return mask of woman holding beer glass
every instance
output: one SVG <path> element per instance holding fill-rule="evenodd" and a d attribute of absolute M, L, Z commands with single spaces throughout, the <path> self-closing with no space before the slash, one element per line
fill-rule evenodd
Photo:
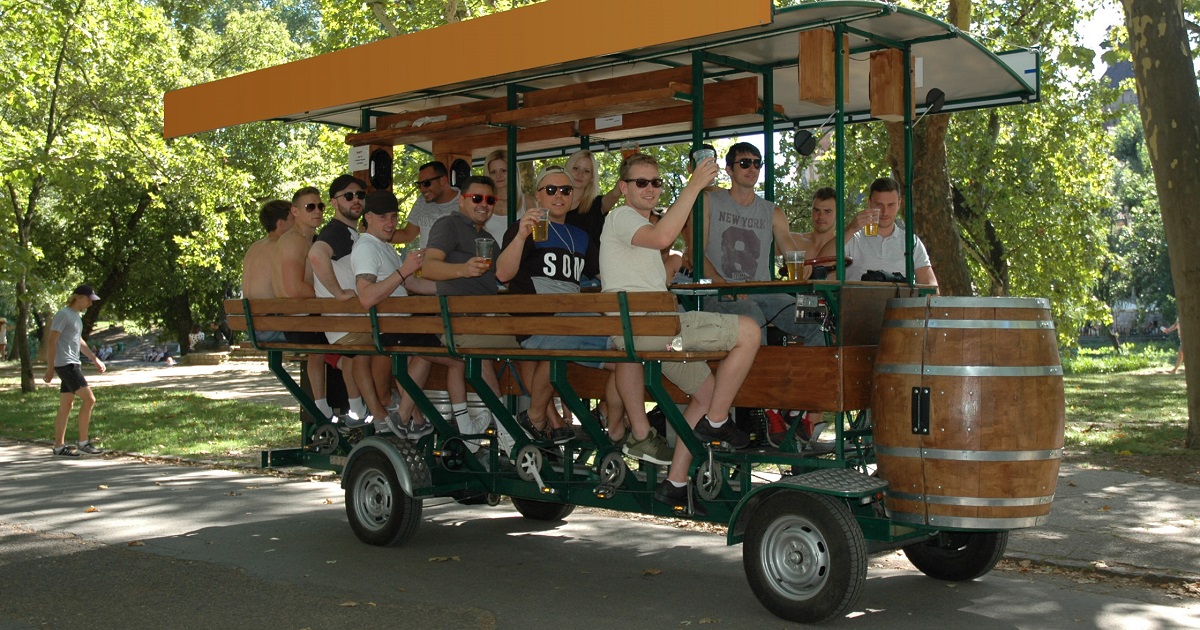
<path fill-rule="evenodd" d="M 539 176 L 535 193 L 536 206 L 528 209 L 519 222 L 509 227 L 503 238 L 503 249 L 496 261 L 496 280 L 508 284 L 510 293 L 539 294 L 579 292 L 580 279 L 586 275 L 594 276 L 598 271 L 599 244 L 580 228 L 567 224 L 565 218 L 578 191 L 564 170 L 558 167 L 548 167 Z M 549 382 L 549 362 L 524 362 L 520 367 L 522 379 L 530 391 L 531 402 L 527 418 L 522 418 L 527 429 L 536 437 L 562 442 L 570 440 L 575 434 L 558 414 L 551 412 L 553 389 Z M 608 342 L 607 337 L 576 337 L 535 335 L 521 340 L 522 347 L 540 349 L 605 349 Z"/>

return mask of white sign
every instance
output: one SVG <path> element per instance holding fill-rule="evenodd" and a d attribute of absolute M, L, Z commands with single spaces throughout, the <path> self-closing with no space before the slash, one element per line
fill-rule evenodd
<path fill-rule="evenodd" d="M 618 115 L 599 118 L 595 118 L 595 127 L 596 131 L 623 126 L 623 116 L 619 114 Z"/>
<path fill-rule="evenodd" d="M 370 158 L 370 146 L 356 146 L 350 148 L 348 161 L 349 165 L 348 171 L 352 173 L 360 171 L 368 170 Z"/>

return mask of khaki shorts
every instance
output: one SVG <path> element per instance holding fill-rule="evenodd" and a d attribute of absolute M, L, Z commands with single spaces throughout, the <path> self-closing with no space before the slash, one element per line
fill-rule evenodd
<path fill-rule="evenodd" d="M 459 334 L 454 336 L 456 348 L 512 349 L 516 349 L 521 347 L 514 336 L 507 335 Z M 446 345 L 446 335 L 437 335 L 442 344 Z"/>
<path fill-rule="evenodd" d="M 703 352 L 708 351 L 730 351 L 736 344 L 738 333 L 738 315 L 691 311 L 679 314 L 683 351 Z M 712 373 L 705 361 L 686 362 L 662 362 L 663 375 L 689 395 L 695 394 Z M 660 336 L 634 336 L 635 349 L 655 351 L 668 349 L 673 338 Z M 624 337 L 614 335 L 613 342 L 618 349 L 624 350 Z"/>

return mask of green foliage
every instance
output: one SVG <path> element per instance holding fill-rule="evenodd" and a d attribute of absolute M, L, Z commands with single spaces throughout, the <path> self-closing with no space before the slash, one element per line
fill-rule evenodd
<path fill-rule="evenodd" d="M 1071 356 L 1063 358 L 1064 372 L 1068 374 L 1110 374 L 1158 367 L 1173 366 L 1176 356 L 1175 346 L 1160 341 L 1144 344 L 1123 344 L 1121 353 L 1117 353 L 1110 345 L 1100 348 L 1076 348 Z"/>

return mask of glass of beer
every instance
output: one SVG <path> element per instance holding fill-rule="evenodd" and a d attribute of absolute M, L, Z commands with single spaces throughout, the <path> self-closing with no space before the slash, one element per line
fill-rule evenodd
<path fill-rule="evenodd" d="M 487 264 L 486 268 L 490 269 L 492 266 L 492 261 L 495 242 L 494 240 L 485 238 L 480 238 L 475 240 L 476 248 L 476 256 L 485 259 Z"/>
<path fill-rule="evenodd" d="M 544 242 L 548 240 L 549 232 L 549 225 L 548 210 L 541 208 L 537 208 L 529 211 L 538 213 L 538 219 L 535 223 L 532 230 L 532 237 L 535 242 Z"/>
<path fill-rule="evenodd" d="M 799 281 L 803 279 L 803 270 L 806 252 L 802 250 L 795 250 L 785 252 L 784 256 L 787 269 L 787 280 L 794 282 Z"/>
<path fill-rule="evenodd" d="M 419 232 L 410 243 L 407 249 L 409 255 L 415 255 L 420 252 L 421 240 L 421 236 Z M 423 277 L 423 269 L 419 266 L 413 275 L 419 278 Z"/>
<path fill-rule="evenodd" d="M 633 155 L 638 153 L 639 146 L 636 142 L 630 141 L 624 141 L 621 146 L 621 154 L 623 159 L 626 159 Z"/>
<path fill-rule="evenodd" d="M 878 235 L 880 212 L 879 208 L 872 208 L 868 213 L 867 217 L 868 221 L 864 229 L 864 234 L 869 237 L 874 237 Z"/>

